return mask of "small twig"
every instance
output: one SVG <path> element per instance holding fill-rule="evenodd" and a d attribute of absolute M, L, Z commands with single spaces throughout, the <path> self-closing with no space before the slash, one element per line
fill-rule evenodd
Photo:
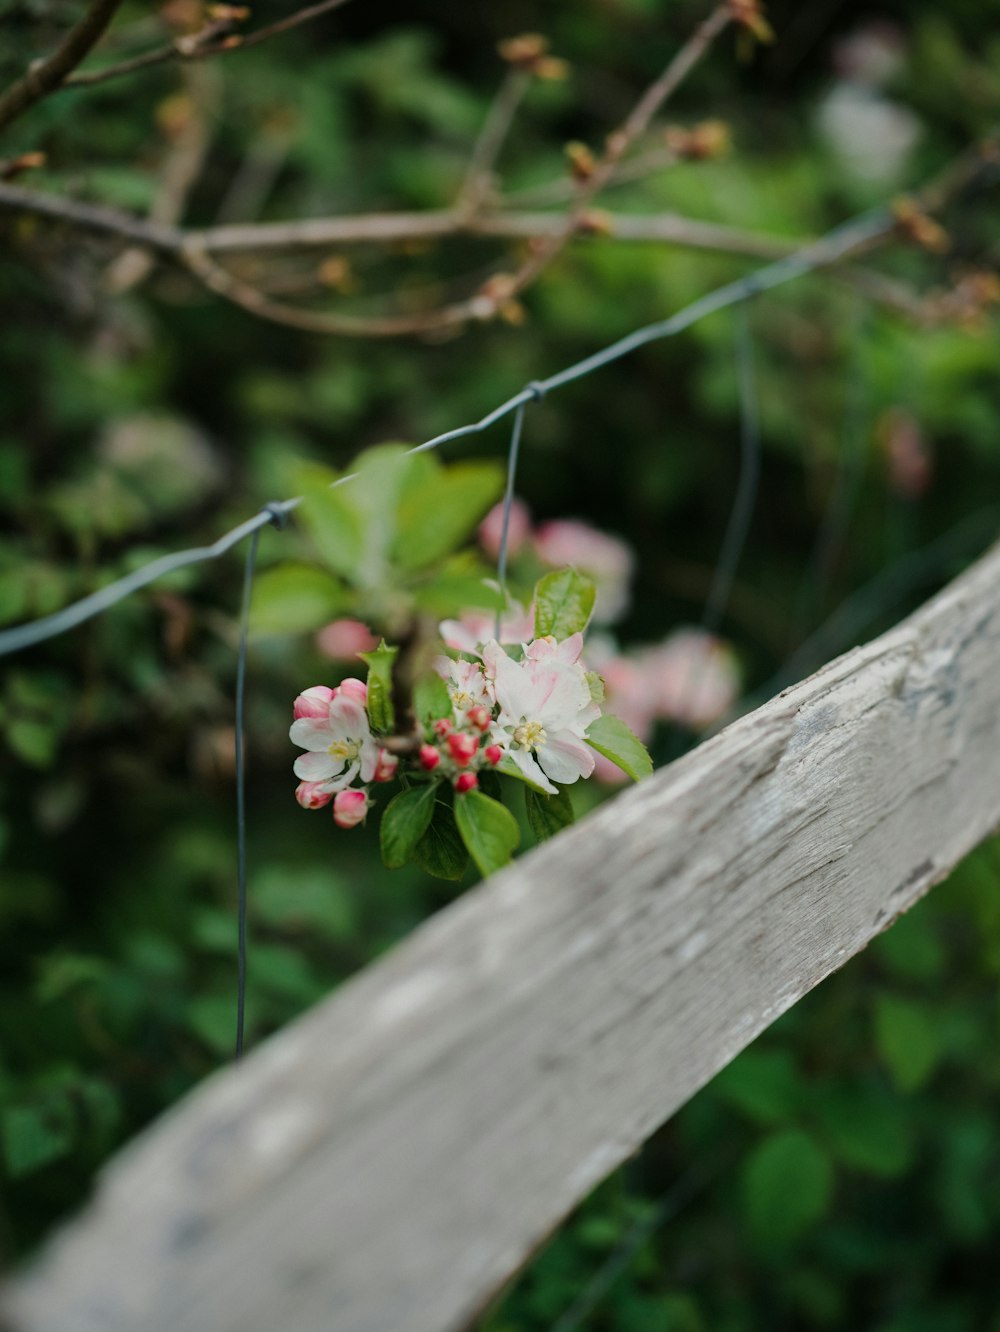
<path fill-rule="evenodd" d="M 0 129 L 5 127 L 24 111 L 65 84 L 69 76 L 105 32 L 122 0 L 93 0 L 87 11 L 77 25 L 71 29 L 55 52 L 44 59 L 33 64 L 0 98 Z"/>
<path fill-rule="evenodd" d="M 100 70 L 82 72 L 63 82 L 61 87 L 72 88 L 92 86 L 154 66 L 176 60 L 199 60 L 231 54 L 251 47 L 300 25 L 311 21 L 344 4 L 347 0 L 322 0 L 281 20 L 246 35 L 231 35 L 220 41 L 207 40 L 203 43 L 198 41 L 197 37 L 173 41 L 151 51 Z"/>
<path fill-rule="evenodd" d="M 455 207 L 459 212 L 475 213 L 489 197 L 493 189 L 493 169 L 506 139 L 517 111 L 532 81 L 532 73 L 526 68 L 513 66 L 508 71 L 493 101 L 471 155 L 461 189 L 456 199 Z"/>
<path fill-rule="evenodd" d="M 508 192 L 495 200 L 498 207 L 516 206 L 520 207 L 554 205 L 571 201 L 578 196 L 579 184 L 566 174 L 535 186 L 530 186 Z M 604 190 L 645 179 L 656 172 L 676 166 L 683 160 L 677 152 L 665 147 L 652 149 L 618 164 L 617 168 L 605 184 Z"/>

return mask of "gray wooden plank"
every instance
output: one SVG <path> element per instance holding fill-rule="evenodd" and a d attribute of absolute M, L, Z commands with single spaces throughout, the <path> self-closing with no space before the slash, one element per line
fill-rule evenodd
<path fill-rule="evenodd" d="M 221 1071 L 110 1164 L 92 1205 L 53 1242 L 35 1267 L 7 1287 L 1 1305 L 16 1332 L 439 1332 L 460 1327 L 566 1212 L 768 1024 L 883 929 L 999 824 L 1000 805 L 1000 547 L 902 625 L 832 663 L 438 914 L 393 952 L 251 1055 L 242 1066 Z"/>

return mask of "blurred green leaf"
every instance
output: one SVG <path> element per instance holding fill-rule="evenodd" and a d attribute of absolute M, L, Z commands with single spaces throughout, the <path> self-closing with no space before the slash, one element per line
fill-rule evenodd
<path fill-rule="evenodd" d="M 443 717 L 450 718 L 452 714 L 452 705 L 446 682 L 435 672 L 429 672 L 417 678 L 413 690 L 413 705 L 414 713 L 418 721 L 425 725 L 432 721 Z"/>
<path fill-rule="evenodd" d="M 751 1048 L 743 1052 L 716 1076 L 712 1084 L 713 1090 L 755 1122 L 765 1125 L 777 1125 L 795 1117 L 807 1099 L 807 1094 L 790 1051 Z"/>
<path fill-rule="evenodd" d="M 343 585 L 326 572 L 310 566 L 283 564 L 259 573 L 254 582 L 251 621 L 252 632 L 278 634 L 316 631 L 350 607 L 350 599 Z"/>
<path fill-rule="evenodd" d="M 897 1087 L 904 1092 L 914 1091 L 926 1082 L 936 1068 L 941 1052 L 938 1028 L 934 1015 L 926 1006 L 913 1000 L 891 995 L 881 995 L 875 1001 L 874 1024 L 876 1045 Z"/>
<path fill-rule="evenodd" d="M 834 1174 L 828 1158 L 812 1137 L 802 1130 L 788 1129 L 773 1134 L 763 1140 L 746 1161 L 742 1175 L 742 1201 L 744 1213 L 751 1235 L 758 1244 L 769 1249 L 781 1249 L 792 1243 L 813 1227 L 828 1209 L 832 1196 Z"/>
<path fill-rule="evenodd" d="M 337 485 L 338 477 L 332 471 L 314 464 L 302 465 L 297 475 L 298 483 L 303 499 L 297 513 L 321 557 L 333 571 L 356 583 L 361 573 L 365 550 L 365 534 L 362 519 L 345 494 L 343 485 Z"/>
<path fill-rule="evenodd" d="M 505 472 L 498 464 L 485 462 L 453 464 L 446 469 L 436 469 L 408 488 L 401 502 L 395 556 L 401 567 L 409 571 L 427 568 L 453 552 L 468 538 L 503 490 Z"/>
<path fill-rule="evenodd" d="M 0 1111 L 4 1158 L 7 1169 L 12 1177 L 23 1176 L 67 1155 L 72 1149 L 75 1136 L 70 1106 L 60 1099 L 50 1098 L 48 1102 L 35 1105 L 14 1104 Z"/>

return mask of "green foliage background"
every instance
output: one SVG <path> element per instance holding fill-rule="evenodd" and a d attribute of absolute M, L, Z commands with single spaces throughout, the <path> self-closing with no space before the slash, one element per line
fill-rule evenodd
<path fill-rule="evenodd" d="M 601 1331 L 870 1327 L 882 1332 L 970 1332 L 1000 1328 L 993 1264 L 1000 1231 L 999 852 L 987 846 L 864 954 L 777 1023 L 591 1198 L 485 1321 L 491 1332 L 552 1327 L 612 1259 L 622 1268 L 578 1324 Z M 0 826 L 0 1230 L 8 1257 L 21 1255 L 85 1197 L 96 1167 L 112 1150 L 228 1056 L 233 1028 L 234 873 L 231 726 L 239 559 L 172 577 L 68 637 L 5 662 L 0 685 L 3 814 Z M 571 248 L 526 298 L 527 323 L 473 328 L 459 339 L 369 343 L 304 335 L 256 321 L 202 292 L 168 265 L 122 298 L 101 281 L 115 248 L 52 223 L 1 215 L 0 614 L 7 623 L 47 612 L 157 554 L 213 537 L 267 500 L 292 493 L 302 458 L 340 468 L 369 443 L 427 437 L 481 414 L 508 394 L 750 268 L 737 257 L 595 239 Z M 764 452 L 762 491 L 725 628 L 741 655 L 751 698 L 889 625 L 961 568 L 996 532 L 1000 462 L 996 321 L 918 325 L 839 278 L 817 275 L 751 308 Z M 261 218 L 444 206 L 453 196 L 500 73 L 496 39 L 539 28 L 574 68 L 570 81 L 533 88 L 501 164 L 510 189 L 558 175 L 567 138 L 599 142 L 704 11 L 699 3 L 636 0 L 548 3 L 352 6 L 312 27 L 205 68 L 213 142 L 185 216 L 190 225 L 213 222 L 238 180 L 269 178 L 253 210 Z M 1000 98 L 996 3 L 883 3 L 878 12 L 902 25 L 907 58 L 889 92 L 919 118 L 922 135 L 898 183 L 863 184 L 816 129 L 835 43 L 873 12 L 845 3 L 772 6 L 778 44 L 741 63 L 726 38 L 675 100 L 670 118 L 729 120 L 736 148 L 728 159 L 679 167 L 601 201 L 624 210 L 658 208 L 790 236 L 808 235 L 923 179 L 996 122 Z M 625 640 L 648 641 L 700 616 L 735 485 L 738 432 L 732 317 L 722 314 L 530 409 L 519 486 L 539 517 L 581 516 L 634 542 L 640 567 Z M 382 871 L 374 838 L 336 832 L 291 802 L 289 702 L 302 686 L 335 677 L 306 635 L 256 639 L 249 695 L 252 949 L 249 1020 L 254 1040 L 280 1026 L 449 900 L 454 889 L 411 870 Z M 49 163 L 27 183 L 141 211 L 150 205 L 163 152 L 162 106 L 183 84 L 169 64 L 136 79 L 46 100 L 5 133 L 4 154 L 44 148 Z M 497 265 L 497 243 L 470 240 L 393 252 L 350 252 L 355 294 L 329 300 L 366 309 L 391 290 L 405 302 L 467 289 Z M 869 265 L 924 291 L 996 262 L 996 196 L 985 190 L 944 215 L 954 246 L 946 257 L 898 246 Z M 10 80 L 79 9 L 59 0 L 12 0 L 3 7 L 2 80 Z M 890 487 L 879 430 L 888 409 L 910 412 L 933 450 L 933 483 L 918 500 Z M 302 537 L 265 533 L 261 568 L 306 556 Z M 450 456 L 499 456 L 507 440 L 503 427 Z M 691 737 L 666 735 L 657 759 L 676 755 Z M 130 5 L 122 20 L 151 24 L 145 5 Z M 286 11 L 261 2 L 255 22 Z"/>

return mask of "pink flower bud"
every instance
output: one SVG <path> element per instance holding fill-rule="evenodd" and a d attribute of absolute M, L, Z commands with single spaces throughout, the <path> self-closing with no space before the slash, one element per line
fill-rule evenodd
<path fill-rule="evenodd" d="M 452 721 L 446 718 L 440 718 L 433 723 L 433 730 L 438 736 L 443 738 L 450 734 L 454 729 L 454 725 Z"/>
<path fill-rule="evenodd" d="M 336 691 L 326 686 L 314 686 L 303 691 L 295 700 L 293 707 L 294 718 L 326 718 L 329 711 L 329 705 L 334 696 Z"/>
<path fill-rule="evenodd" d="M 367 703 L 367 684 L 359 679 L 349 677 L 341 682 L 338 688 L 338 692 L 359 702 L 365 707 Z"/>
<path fill-rule="evenodd" d="M 484 755 L 487 761 L 493 766 L 498 765 L 503 757 L 503 751 L 499 745 L 494 744 L 487 747 L 484 751 Z"/>
<path fill-rule="evenodd" d="M 374 782 L 381 783 L 390 781 L 395 777 L 399 764 L 398 757 L 389 753 L 386 749 L 382 748 L 379 752 L 376 769 L 374 775 Z"/>
<path fill-rule="evenodd" d="M 377 640 L 365 624 L 359 621 L 351 619 L 339 619 L 329 624 L 316 635 L 316 645 L 321 652 L 335 660 L 344 661 L 353 661 L 360 653 L 374 650 L 377 646 Z"/>
<path fill-rule="evenodd" d="M 338 827 L 348 829 L 356 826 L 365 819 L 370 802 L 366 791 L 357 789 L 349 789 L 339 792 L 336 796 L 333 803 L 333 820 Z"/>
<path fill-rule="evenodd" d="M 490 711 L 485 706 L 475 706 L 468 711 L 467 716 L 468 722 L 481 732 L 488 730 L 492 720 Z"/>
<path fill-rule="evenodd" d="M 455 732 L 447 737 L 447 747 L 452 758 L 458 765 L 463 767 L 469 764 L 479 749 L 479 741 L 477 737 L 464 733 Z"/>
<path fill-rule="evenodd" d="M 460 795 L 478 787 L 478 780 L 475 774 L 470 772 L 463 772 L 455 779 L 454 788 Z"/>
<path fill-rule="evenodd" d="M 318 782 L 301 782 L 296 789 L 295 797 L 302 808 L 312 810 L 322 808 L 330 802 L 333 797 L 333 793 L 325 788 L 325 784 Z"/>
<path fill-rule="evenodd" d="M 426 770 L 430 771 L 437 767 L 440 761 L 441 756 L 438 750 L 434 746 L 427 744 L 420 746 L 419 755 L 419 762 L 421 767 Z"/>

